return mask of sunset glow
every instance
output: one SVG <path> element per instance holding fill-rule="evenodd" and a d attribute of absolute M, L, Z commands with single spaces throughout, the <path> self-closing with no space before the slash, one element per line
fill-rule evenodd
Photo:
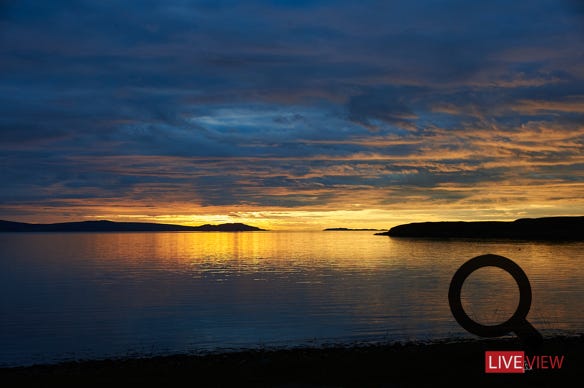
<path fill-rule="evenodd" d="M 195 225 L 240 222 L 272 230 L 318 230 L 330 227 L 385 229 L 406 222 L 450 220 L 511 220 L 519 218 L 584 214 L 584 20 L 582 8 L 572 1 L 507 2 L 383 2 L 311 1 L 192 2 L 154 1 L 145 6 L 124 2 L 9 2 L 0 6 L 0 91 L 0 166 L 3 182 L 0 192 L 0 219 L 27 222 L 55 222 L 102 219 Z"/>

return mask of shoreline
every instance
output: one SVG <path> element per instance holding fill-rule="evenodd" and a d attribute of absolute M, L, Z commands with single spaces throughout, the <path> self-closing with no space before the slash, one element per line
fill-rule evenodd
<path fill-rule="evenodd" d="M 445 384 L 462 386 L 564 386 L 572 379 L 581 377 L 581 366 L 584 362 L 584 333 L 569 335 L 557 335 L 545 338 L 542 347 L 532 350 L 532 354 L 565 356 L 565 361 L 561 369 L 534 370 L 519 374 L 484 374 L 484 351 L 489 350 L 522 350 L 523 346 L 516 338 L 439 340 L 431 342 L 412 342 L 346 346 L 338 345 L 284 349 L 245 350 L 201 355 L 182 354 L 136 358 L 69 361 L 56 364 L 0 368 L 0 376 L 4 381 L 18 382 L 28 386 L 103 386 L 107 384 L 120 383 L 172 386 L 188 381 L 195 386 L 252 386 L 271 387 L 390 386 L 395 387 Z"/>

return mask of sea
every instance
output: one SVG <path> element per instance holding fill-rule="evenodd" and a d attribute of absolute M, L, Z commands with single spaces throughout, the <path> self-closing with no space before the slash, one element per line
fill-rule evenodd
<path fill-rule="evenodd" d="M 507 257 L 519 265 L 528 277 L 532 293 L 532 304 L 526 319 L 545 336 L 584 333 L 584 243 L 465 239 L 416 239 L 379 236 L 370 231 L 266 231 L 262 232 L 35 233 L 0 233 L 0 367 L 19 366 L 78 360 L 137 357 L 172 354 L 203 354 L 251 349 L 341 346 L 419 341 L 425 342 L 479 338 L 458 325 L 449 308 L 448 291 L 453 275 L 462 264 L 476 256 L 491 254 Z M 520 300 L 519 288 L 510 274 L 497 267 L 483 267 L 470 274 L 462 286 L 461 302 L 467 315 L 481 325 L 498 325 L 513 316 Z"/>

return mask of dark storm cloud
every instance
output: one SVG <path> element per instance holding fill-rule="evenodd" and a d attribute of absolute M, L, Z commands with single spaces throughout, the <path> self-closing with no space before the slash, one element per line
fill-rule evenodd
<path fill-rule="evenodd" d="M 380 129 L 374 122 L 376 120 L 400 128 L 410 129 L 414 127 L 413 121 L 418 117 L 408 105 L 406 96 L 412 94 L 398 88 L 397 90 L 371 90 L 364 94 L 352 97 L 348 103 L 349 119 L 366 127 L 372 129 Z"/>
<path fill-rule="evenodd" d="M 584 79 L 581 51 L 584 35 L 581 7 L 574 1 L 364 1 L 167 1 L 115 2 L 85 1 L 8 1 L 0 5 L 0 167 L 6 182 L 0 196 L 4 204 L 17 204 L 26 198 L 42 203 L 43 198 L 123 198 L 139 201 L 149 197 L 190 199 L 197 197 L 202 205 L 253 204 L 257 206 L 299 206 L 322 205 L 354 188 L 377 190 L 405 187 L 424 190 L 429 199 L 457 201 L 465 192 L 438 190 L 441 185 L 504 182 L 516 175 L 503 165 L 526 170 L 533 179 L 580 182 Z"/>

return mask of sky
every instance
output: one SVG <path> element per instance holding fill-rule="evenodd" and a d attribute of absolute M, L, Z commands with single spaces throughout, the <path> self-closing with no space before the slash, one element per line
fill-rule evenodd
<path fill-rule="evenodd" d="M 584 215 L 584 3 L 575 0 L 405 1 L 282 0 L 262 1 L 103 0 L 59 1 L 1 0 L 0 6 L 0 219 L 27 222 L 57 222 L 102 219 L 190 224 L 241 222 L 274 230 L 317 230 L 329 227 L 372 228 L 385 229 L 401 223 L 446 220 L 510 220 L 527 217 Z"/>

